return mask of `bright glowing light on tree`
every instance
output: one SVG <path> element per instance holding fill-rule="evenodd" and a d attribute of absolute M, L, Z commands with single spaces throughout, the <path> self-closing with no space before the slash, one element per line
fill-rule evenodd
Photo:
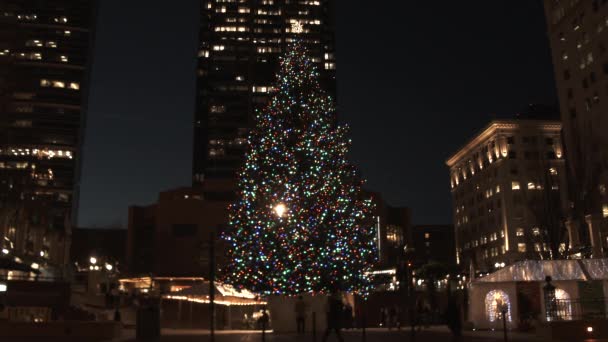
<path fill-rule="evenodd" d="M 276 214 L 279 218 L 282 218 L 284 214 L 285 214 L 287 210 L 286 206 L 282 203 L 278 203 L 274 208 L 274 210 Z"/>

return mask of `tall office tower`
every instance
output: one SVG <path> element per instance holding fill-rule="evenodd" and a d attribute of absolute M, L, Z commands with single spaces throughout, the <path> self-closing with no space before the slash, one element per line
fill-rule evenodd
<path fill-rule="evenodd" d="M 322 85 L 330 94 L 335 95 L 335 84 L 334 31 L 333 14 L 334 0 L 202 0 L 198 74 L 197 110 L 195 115 L 193 177 L 194 185 L 209 179 L 233 181 L 244 160 L 245 147 L 249 130 L 252 125 L 256 109 L 265 105 L 269 98 L 268 93 L 275 79 L 279 58 L 286 50 L 287 45 L 296 37 L 306 45 L 321 74 Z M 293 21 L 303 23 L 304 34 L 291 33 Z"/>
<path fill-rule="evenodd" d="M 566 175 L 561 138 L 561 122 L 553 120 L 518 119 L 518 120 L 495 120 L 446 161 L 450 169 L 455 229 L 457 263 L 466 268 L 473 264 L 477 270 L 491 271 L 496 266 L 504 266 L 519 260 L 557 258 L 566 248 L 567 235 L 563 226 L 563 214 L 567 207 L 566 194 Z"/>
<path fill-rule="evenodd" d="M 606 88 L 608 80 L 608 6 L 606 1 L 594 0 L 574 0 L 570 1 L 544 0 L 549 36 L 552 49 L 554 68 L 563 124 L 565 148 L 569 165 L 571 202 L 573 210 L 570 212 L 568 225 L 577 239 L 580 234 L 584 239 L 580 241 L 581 245 L 591 245 L 593 255 L 599 258 L 608 248 L 608 194 L 606 189 L 608 185 L 608 93 Z M 575 240 L 571 244 L 578 245 L 579 241 Z"/>
<path fill-rule="evenodd" d="M 86 105 L 86 83 L 94 14 L 94 1 L 80 0 L 4 0 L 0 2 L 0 205 L 0 232 L 4 238 L 2 242 L 9 252 L 13 248 L 16 254 L 27 254 L 62 262 L 66 252 L 61 248 L 52 248 L 53 240 L 63 241 L 57 234 L 61 235 L 70 219 L 74 220 L 79 173 L 79 164 Z"/>

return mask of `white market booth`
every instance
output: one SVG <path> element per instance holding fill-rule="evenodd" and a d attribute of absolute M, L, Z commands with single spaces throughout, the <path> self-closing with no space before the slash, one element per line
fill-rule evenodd
<path fill-rule="evenodd" d="M 606 319 L 608 288 L 608 259 L 584 259 L 582 260 L 526 260 L 506 267 L 482 278 L 476 279 L 470 284 L 469 293 L 468 319 L 475 329 L 502 329 L 503 325 L 501 309 L 506 311 L 507 329 L 525 329 L 541 322 L 552 321 L 566 321 L 596 319 Z M 546 275 L 552 278 L 551 284 L 555 287 L 555 303 L 551 312 L 547 313 L 545 298 Z"/>

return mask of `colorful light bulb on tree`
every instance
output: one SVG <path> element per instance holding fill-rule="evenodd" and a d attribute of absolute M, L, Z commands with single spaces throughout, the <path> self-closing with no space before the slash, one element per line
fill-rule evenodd
<path fill-rule="evenodd" d="M 334 102 L 320 87 L 317 67 L 307 55 L 306 48 L 297 41 L 290 45 L 282 61 L 275 86 L 270 90 L 271 98 L 267 107 L 257 113 L 256 124 L 250 133 L 246 162 L 239 175 L 238 200 L 231 206 L 229 226 L 223 236 L 228 246 L 229 263 L 224 270 L 226 282 L 265 294 L 326 293 L 338 287 L 342 290 L 357 293 L 366 293 L 370 286 L 367 274 L 376 259 L 376 245 L 371 200 L 362 194 L 361 187 L 363 182 L 347 159 L 350 142 L 347 128 L 337 124 Z"/>

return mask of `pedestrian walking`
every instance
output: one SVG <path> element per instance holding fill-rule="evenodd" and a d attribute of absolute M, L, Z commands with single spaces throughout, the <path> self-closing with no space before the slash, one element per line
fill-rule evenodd
<path fill-rule="evenodd" d="M 455 341 L 459 341 L 462 334 L 462 322 L 460 312 L 460 308 L 458 304 L 457 299 L 452 294 L 448 298 L 448 303 L 446 313 L 446 318 L 448 327 L 452 333 Z"/>
<path fill-rule="evenodd" d="M 294 308 L 296 316 L 296 320 L 297 332 L 299 334 L 304 334 L 305 332 L 306 307 L 306 303 L 304 301 L 302 296 L 298 296 L 298 298 L 295 304 L 295 308 Z"/>
<path fill-rule="evenodd" d="M 385 307 L 381 307 L 380 310 L 380 327 L 386 327 L 387 315 L 387 311 Z"/>
<path fill-rule="evenodd" d="M 327 321 L 327 327 L 322 341 L 326 342 L 332 329 L 336 334 L 339 341 L 344 342 L 344 340 L 341 334 L 341 326 L 340 326 L 343 309 L 343 304 L 341 294 L 339 289 L 335 289 L 329 297 L 327 303 L 326 307 Z"/>

